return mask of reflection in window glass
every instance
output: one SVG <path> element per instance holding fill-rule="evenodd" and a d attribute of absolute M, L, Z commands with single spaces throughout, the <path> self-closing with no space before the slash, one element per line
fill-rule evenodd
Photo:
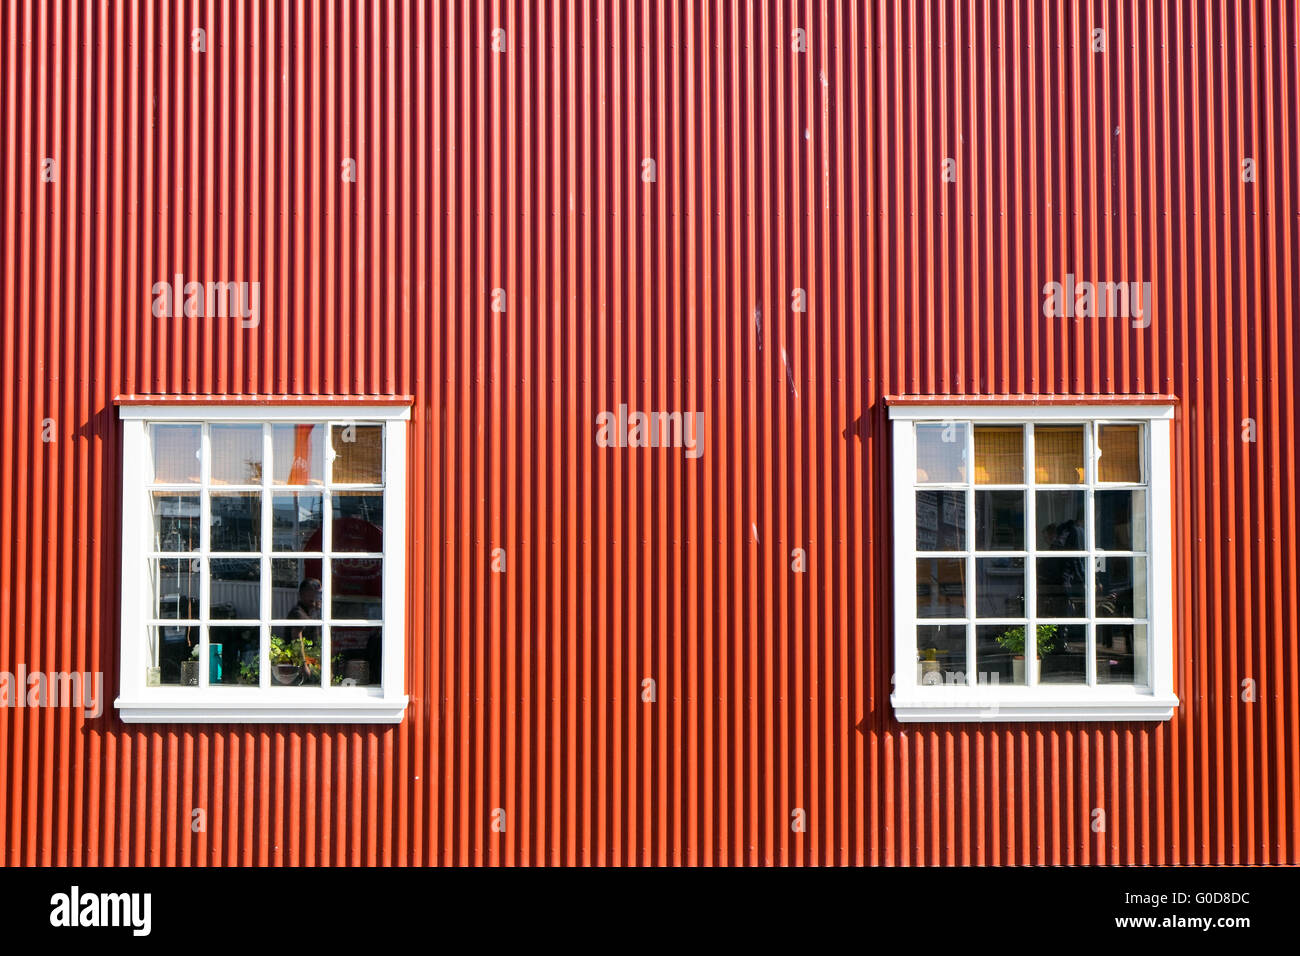
<path fill-rule="evenodd" d="M 976 628 L 976 652 L 977 684 L 1024 685 L 1026 681 L 1023 652 L 1024 625 L 981 625 Z"/>
<path fill-rule="evenodd" d="M 916 512 L 916 546 L 918 551 L 959 551 L 965 549 L 966 507 L 966 492 L 958 490 L 918 490 Z"/>
<path fill-rule="evenodd" d="M 212 456 L 211 478 L 212 484 L 258 485 L 262 480 L 262 425 L 220 425 L 214 424 L 209 427 Z"/>
<path fill-rule="evenodd" d="M 380 553 L 383 548 L 383 493 L 340 493 L 333 494 L 332 503 L 333 518 L 332 535 L 332 550 L 340 552 L 361 552 Z"/>
<path fill-rule="evenodd" d="M 154 464 L 154 481 L 158 483 L 180 483 L 197 484 L 200 480 L 200 445 L 201 427 L 196 424 L 156 424 L 151 427 Z"/>
<path fill-rule="evenodd" d="M 1035 426 L 1034 441 L 1036 481 L 1041 484 L 1080 484 L 1085 481 L 1084 458 L 1084 429 L 1082 425 L 1060 426 L 1040 426 Z"/>
<path fill-rule="evenodd" d="M 318 485 L 323 483 L 323 460 L 324 426 L 319 424 L 274 424 L 272 428 L 273 483 L 279 485 Z"/>
<path fill-rule="evenodd" d="M 924 483 L 962 482 L 966 480 L 965 461 L 966 457 L 967 425 L 963 423 L 942 423 L 938 424 L 918 424 L 916 428 L 917 482 Z"/>
<path fill-rule="evenodd" d="M 272 494 L 272 529 L 273 541 L 272 550 L 289 552 L 322 551 L 321 531 L 323 508 L 323 500 L 320 494 L 291 492 Z"/>
<path fill-rule="evenodd" d="M 379 620 L 382 616 L 382 560 L 378 558 L 353 558 L 338 556 L 331 559 L 332 617 L 336 619 L 359 620 Z"/>
<path fill-rule="evenodd" d="M 917 560 L 917 616 L 921 618 L 939 618 L 964 617 L 966 613 L 964 575 L 965 560 L 961 559 L 926 558 Z"/>
<path fill-rule="evenodd" d="M 1086 493 L 1082 491 L 1053 490 L 1036 492 L 1036 522 L 1038 526 L 1037 549 L 1044 551 L 1086 551 L 1085 516 Z"/>
<path fill-rule="evenodd" d="M 1144 618 L 1147 612 L 1146 603 L 1146 557 L 1135 557 L 1098 556 L 1096 560 L 1096 617 Z"/>
<path fill-rule="evenodd" d="M 962 625 L 945 625 L 941 626 L 921 626 L 917 628 L 917 683 L 923 686 L 966 683 L 966 627 Z"/>
<path fill-rule="evenodd" d="M 1024 480 L 1024 453 L 1023 442 L 1024 434 L 1022 426 L 976 426 L 974 430 L 975 467 L 975 483 L 980 484 L 1021 484 Z"/>
<path fill-rule="evenodd" d="M 211 559 L 210 607 L 212 619 L 255 620 L 261 617 L 260 602 L 261 596 L 260 559 Z"/>
<path fill-rule="evenodd" d="M 272 600 L 272 618 L 278 620 L 292 617 L 298 619 L 317 619 L 321 618 L 322 583 L 320 579 L 321 559 L 276 559 L 271 560 L 273 589 Z"/>
<path fill-rule="evenodd" d="M 1142 551 L 1146 549 L 1146 491 L 1140 490 L 1099 490 L 1094 493 L 1095 541 L 1097 549 L 1111 551 Z"/>
<path fill-rule="evenodd" d="M 1024 491 L 975 491 L 976 550 L 985 551 L 1003 550 L 1008 551 L 1024 550 Z"/>
<path fill-rule="evenodd" d="M 1040 667 L 1039 682 L 1043 684 L 1086 684 L 1087 625 L 1081 624 L 1042 624 L 1038 626 Z"/>
<path fill-rule="evenodd" d="M 155 559 L 150 562 L 153 575 L 156 617 L 161 620 L 198 620 L 200 616 L 200 563 L 197 559 L 186 558 L 182 559 Z"/>
<path fill-rule="evenodd" d="M 977 558 L 976 563 L 976 597 L 978 617 L 1022 617 L 1025 613 L 1025 585 L 1024 558 Z"/>
<path fill-rule="evenodd" d="M 1077 618 L 1086 616 L 1087 559 L 1083 557 L 1051 558 L 1038 557 L 1036 575 L 1037 602 L 1036 614 L 1040 617 Z"/>
<path fill-rule="evenodd" d="M 198 495 L 152 492 L 152 501 L 154 528 L 154 549 L 163 552 L 191 552 L 200 549 L 200 499 Z"/>
<path fill-rule="evenodd" d="M 1097 625 L 1096 666 L 1097 682 L 1145 685 L 1147 684 L 1147 624 L 1142 624 Z"/>
<path fill-rule="evenodd" d="M 210 547 L 213 552 L 255 552 L 260 550 L 261 532 L 261 494 L 257 492 L 226 492 L 212 494 L 210 498 L 211 517 L 210 530 Z"/>

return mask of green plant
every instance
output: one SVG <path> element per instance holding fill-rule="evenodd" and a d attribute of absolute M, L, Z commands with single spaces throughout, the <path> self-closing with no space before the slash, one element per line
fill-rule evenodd
<path fill-rule="evenodd" d="M 996 639 L 999 645 L 1014 656 L 1024 656 L 1025 632 L 1024 626 L 1015 626 L 1001 633 Z M 1058 626 L 1050 624 L 1040 624 L 1037 628 L 1037 633 L 1036 649 L 1039 656 L 1050 654 L 1055 650 L 1058 633 Z"/>

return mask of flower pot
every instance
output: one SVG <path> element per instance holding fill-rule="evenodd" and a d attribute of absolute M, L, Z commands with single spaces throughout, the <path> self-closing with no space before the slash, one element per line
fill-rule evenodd
<path fill-rule="evenodd" d="M 1023 656 L 1017 656 L 1013 658 L 1013 683 L 1018 684 L 1026 684 L 1025 662 Z M 1041 665 L 1042 658 L 1040 656 L 1036 658 L 1039 664 Z"/>
<path fill-rule="evenodd" d="M 364 660 L 348 660 L 345 666 L 345 679 L 357 685 L 366 685 L 370 683 L 369 662 Z"/>
<path fill-rule="evenodd" d="M 180 667 L 180 682 L 182 686 L 197 686 L 199 683 L 199 661 L 195 660 L 186 660 L 181 662 Z"/>
<path fill-rule="evenodd" d="M 273 679 L 276 684 L 288 686 L 295 684 L 300 675 L 300 669 L 298 665 L 290 663 L 288 664 L 281 663 L 272 665 L 272 675 Z"/>

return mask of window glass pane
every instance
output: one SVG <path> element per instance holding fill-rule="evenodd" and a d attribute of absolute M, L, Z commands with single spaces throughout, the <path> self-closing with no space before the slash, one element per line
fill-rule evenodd
<path fill-rule="evenodd" d="M 965 617 L 964 559 L 951 559 L 927 558 L 917 560 L 917 617 L 925 618 Z"/>
<path fill-rule="evenodd" d="M 333 523 L 332 528 L 332 550 L 340 552 L 361 552 L 380 553 L 383 549 L 383 493 L 355 493 L 334 493 L 332 500 Z"/>
<path fill-rule="evenodd" d="M 1096 558 L 1096 613 L 1098 617 L 1124 617 L 1145 618 L 1147 614 L 1146 599 L 1146 557 L 1125 557 L 1103 556 Z"/>
<path fill-rule="evenodd" d="M 974 430 L 975 470 L 975 483 L 980 484 L 1021 484 L 1024 480 L 1023 428 L 1019 426 L 976 426 Z"/>
<path fill-rule="evenodd" d="M 1100 550 L 1129 551 L 1146 551 L 1146 490 L 1100 491 L 1094 492 L 1095 538 L 1096 547 Z"/>
<path fill-rule="evenodd" d="M 1040 684 L 1086 684 L 1087 625 L 1039 624 L 1038 633 L 1040 666 L 1039 677 Z"/>
<path fill-rule="evenodd" d="M 333 466 L 333 482 L 346 484 L 382 484 L 382 426 L 372 425 L 334 425 L 333 429 L 332 444 L 335 455 Z"/>
<path fill-rule="evenodd" d="M 967 423 L 919 424 L 916 428 L 917 482 L 962 482 L 966 480 L 965 461 L 966 457 Z"/>
<path fill-rule="evenodd" d="M 187 495 L 162 492 L 153 492 L 152 497 L 154 528 L 154 550 L 169 552 L 189 552 L 198 550 L 200 546 L 200 498 L 197 494 Z"/>
<path fill-rule="evenodd" d="M 145 680 L 147 686 L 198 686 L 197 659 L 192 652 L 199 642 L 199 626 L 158 625 L 148 628 L 149 644 Z M 182 667 L 185 663 L 185 683 L 182 685 Z"/>
<path fill-rule="evenodd" d="M 154 481 L 158 483 L 198 483 L 200 479 L 200 426 L 195 424 L 158 424 L 152 426 L 152 440 L 154 463 Z"/>
<path fill-rule="evenodd" d="M 1004 550 L 1017 551 L 1025 549 L 1024 528 L 1024 491 L 975 491 L 975 503 L 976 551 Z"/>
<path fill-rule="evenodd" d="M 273 541 L 272 550 L 289 552 L 318 551 L 323 550 L 321 529 L 322 525 L 323 501 L 321 494 L 305 493 L 279 493 L 272 496 L 272 525 Z"/>
<path fill-rule="evenodd" d="M 1037 491 L 1036 498 L 1037 549 L 1045 551 L 1075 551 L 1086 550 L 1085 523 L 1085 491 Z"/>
<path fill-rule="evenodd" d="M 1084 429 L 1082 425 L 1065 426 L 1035 426 L 1034 442 L 1036 482 L 1046 484 L 1080 484 L 1085 481 L 1084 466 Z"/>
<path fill-rule="evenodd" d="M 1086 595 L 1087 569 L 1085 557 L 1053 558 L 1041 558 L 1037 560 L 1036 588 L 1037 592 L 1037 607 L 1036 612 L 1039 617 L 1053 617 L 1074 618 L 1085 617 L 1087 612 Z"/>
<path fill-rule="evenodd" d="M 150 561 L 155 601 L 154 605 L 157 618 L 161 620 L 196 620 L 200 618 L 200 562 L 196 559 L 186 558 L 182 559 L 154 559 Z"/>
<path fill-rule="evenodd" d="M 1116 625 L 1097 625 L 1096 669 L 1098 684 L 1111 683 L 1147 685 L 1147 624 L 1120 624 Z"/>
<path fill-rule="evenodd" d="M 321 559 L 273 559 L 271 563 L 273 584 L 272 617 L 277 620 L 290 619 L 319 619 L 321 615 L 322 588 L 320 579 Z"/>
<path fill-rule="evenodd" d="M 933 491 L 917 490 L 916 532 L 917 550 L 930 551 L 964 550 L 966 517 L 965 492 L 954 490 Z"/>
<path fill-rule="evenodd" d="M 259 629 L 256 625 L 244 626 L 213 626 L 209 632 L 209 685 L 258 685 Z"/>
<path fill-rule="evenodd" d="M 211 571 L 210 594 L 211 618 L 215 620 L 257 620 L 261 617 L 260 600 L 261 589 L 260 572 L 260 559 L 214 559 L 210 561 Z"/>
<path fill-rule="evenodd" d="M 321 627 L 303 623 L 271 627 L 270 654 L 271 686 L 320 686 L 321 676 Z"/>
<path fill-rule="evenodd" d="M 1136 424 L 1121 425 L 1103 425 L 1098 427 L 1098 480 L 1106 482 L 1125 482 L 1140 483 L 1142 479 L 1141 454 L 1141 426 Z"/>
<path fill-rule="evenodd" d="M 211 514 L 210 549 L 216 552 L 255 552 L 260 550 L 261 530 L 261 492 L 225 492 L 212 494 L 210 500 Z"/>
<path fill-rule="evenodd" d="M 966 684 L 966 625 L 945 625 L 941 626 L 921 626 L 917 628 L 917 683 L 924 686 L 947 684 Z"/>
<path fill-rule="evenodd" d="M 260 484 L 262 480 L 262 428 L 261 424 L 217 425 L 210 426 L 210 438 L 212 455 L 211 480 L 213 484 Z"/>
<path fill-rule="evenodd" d="M 334 619 L 361 620 L 382 620 L 382 561 L 377 558 L 356 558 L 334 557 L 331 561 L 331 614 Z"/>
<path fill-rule="evenodd" d="M 976 563 L 976 597 L 978 617 L 1020 617 L 1025 615 L 1025 591 L 1024 558 L 977 558 Z"/>
<path fill-rule="evenodd" d="M 1024 685 L 1026 681 L 1023 654 L 1024 625 L 981 625 L 976 628 L 976 656 L 977 680 L 978 684 L 1003 685 Z"/>
<path fill-rule="evenodd" d="M 323 483 L 323 460 L 324 426 L 317 424 L 274 424 L 272 428 L 273 483 L 280 485 L 318 485 Z"/>
<path fill-rule="evenodd" d="M 332 657 L 331 662 L 332 674 L 331 683 L 335 685 L 352 686 L 379 685 L 381 676 L 382 646 L 382 630 L 378 627 L 341 627 L 332 627 Z"/>

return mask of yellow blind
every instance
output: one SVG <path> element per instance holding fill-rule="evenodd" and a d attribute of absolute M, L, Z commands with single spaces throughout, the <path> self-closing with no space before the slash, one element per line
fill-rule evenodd
<path fill-rule="evenodd" d="M 975 480 L 977 484 L 1018 484 L 1023 482 L 1023 429 L 1018 426 L 977 426 L 974 433 L 975 455 Z"/>
<path fill-rule="evenodd" d="M 1141 482 L 1140 451 L 1140 425 L 1107 425 L 1100 427 L 1098 443 L 1100 453 L 1098 478 L 1102 481 L 1129 482 Z"/>
<path fill-rule="evenodd" d="M 1084 482 L 1083 437 L 1083 426 L 1040 426 L 1035 428 L 1035 473 L 1037 482 L 1051 484 L 1075 484 Z"/>

